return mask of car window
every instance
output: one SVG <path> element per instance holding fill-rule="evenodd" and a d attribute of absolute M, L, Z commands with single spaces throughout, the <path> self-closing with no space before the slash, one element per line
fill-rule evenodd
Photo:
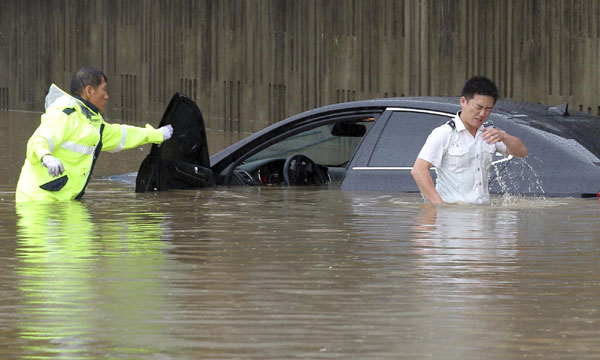
<path fill-rule="evenodd" d="M 293 155 L 300 154 L 307 156 L 315 162 L 322 165 L 331 166 L 344 166 L 352 156 L 356 148 L 364 135 L 372 125 L 375 119 L 371 118 L 366 121 L 358 121 L 354 120 L 346 121 L 341 121 L 324 125 L 296 134 L 285 139 L 268 147 L 248 158 L 245 162 L 246 163 L 258 160 L 276 158 L 286 158 Z"/>
<path fill-rule="evenodd" d="M 449 116 L 427 113 L 404 111 L 397 111 L 392 114 L 384 129 L 381 134 L 368 165 L 370 166 L 393 167 L 412 167 L 415 161 L 417 156 L 431 131 L 436 127 L 445 123 L 451 119 L 453 115 Z"/>

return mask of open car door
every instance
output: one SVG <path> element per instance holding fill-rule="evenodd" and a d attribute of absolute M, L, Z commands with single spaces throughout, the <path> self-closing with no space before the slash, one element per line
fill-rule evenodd
<path fill-rule="evenodd" d="M 160 144 L 153 144 L 150 152 L 141 164 L 136 179 L 136 192 L 163 191 L 170 189 L 183 189 L 209 187 L 214 185 L 214 177 L 210 167 L 210 161 L 204 121 L 200 110 L 193 100 L 180 93 L 175 93 L 166 109 L 159 126 L 172 125 L 174 131 L 171 139 Z"/>

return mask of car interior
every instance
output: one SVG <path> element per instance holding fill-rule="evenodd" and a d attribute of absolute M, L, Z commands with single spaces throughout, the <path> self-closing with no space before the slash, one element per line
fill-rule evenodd
<path fill-rule="evenodd" d="M 375 117 L 368 116 L 360 119 L 353 118 L 347 119 L 341 119 L 299 131 L 298 129 L 290 131 L 288 136 L 282 140 L 252 152 L 233 169 L 229 185 L 318 185 L 339 184 L 343 179 L 347 165 L 364 136 L 373 124 Z"/>

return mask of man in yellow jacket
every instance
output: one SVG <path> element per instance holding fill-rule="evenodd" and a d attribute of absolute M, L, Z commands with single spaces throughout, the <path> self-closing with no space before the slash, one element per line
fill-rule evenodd
<path fill-rule="evenodd" d="M 106 75 L 101 71 L 88 67 L 83 67 L 76 72 L 71 81 L 71 96 L 52 84 L 46 97 L 46 111 L 41 117 L 41 123 L 28 141 L 26 157 L 16 189 L 16 202 L 35 201 L 57 201 L 77 199 L 81 198 L 90 179 L 95 162 L 101 150 L 115 152 L 136 147 L 148 143 L 161 143 L 169 139 L 173 133 L 173 128 L 169 125 L 156 129 L 149 125 L 144 128 L 106 123 L 101 114 L 105 109 L 108 100 Z"/>

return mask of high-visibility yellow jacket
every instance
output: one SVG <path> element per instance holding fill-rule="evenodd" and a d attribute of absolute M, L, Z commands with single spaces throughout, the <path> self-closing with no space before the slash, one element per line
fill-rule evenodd
<path fill-rule="evenodd" d="M 52 84 L 46 99 L 46 112 L 41 117 L 41 123 L 28 141 L 26 157 L 16 189 L 16 201 L 59 201 L 80 198 L 83 194 L 91 175 L 92 169 L 100 150 L 115 152 L 148 143 L 162 143 L 163 133 L 149 125 L 145 128 L 106 123 L 96 107 L 82 99 L 71 96 Z M 42 165 L 41 158 L 48 153 L 61 161 L 65 170 L 63 174 L 55 178 L 49 175 L 47 168 Z"/>

